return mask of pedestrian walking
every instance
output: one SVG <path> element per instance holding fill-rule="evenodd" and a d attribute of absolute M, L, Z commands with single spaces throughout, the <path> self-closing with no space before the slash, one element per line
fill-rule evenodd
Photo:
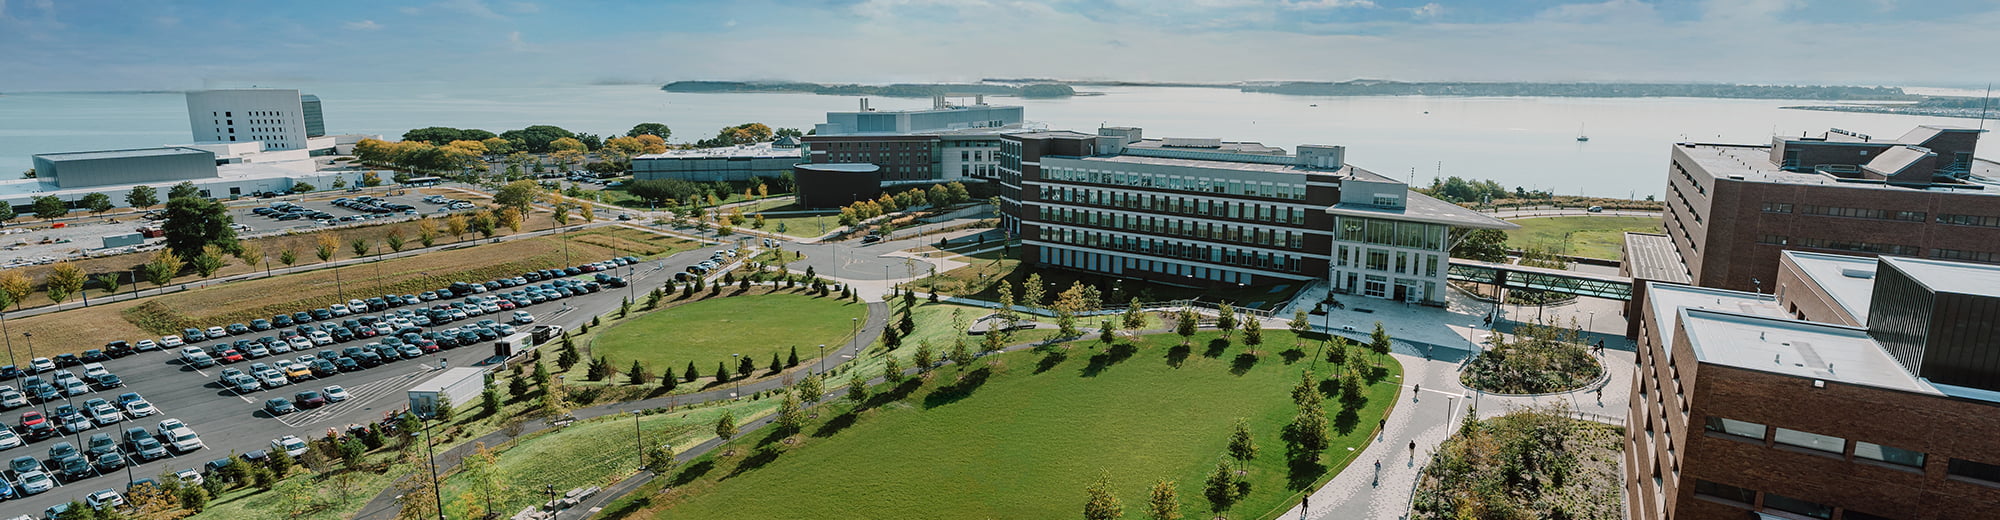
<path fill-rule="evenodd" d="M 1410 452 L 1410 457 L 1413 462 L 1416 449 L 1416 445 L 1413 440 L 1409 442 Z"/>

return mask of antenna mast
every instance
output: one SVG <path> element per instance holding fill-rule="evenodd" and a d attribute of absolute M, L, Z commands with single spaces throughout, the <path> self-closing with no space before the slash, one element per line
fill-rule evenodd
<path fill-rule="evenodd" d="M 1987 120 L 1992 98 L 1992 83 L 1989 82 L 1986 89 L 1986 93 L 1982 100 L 1982 108 L 1979 129 L 1984 131 L 1984 124 Z"/>

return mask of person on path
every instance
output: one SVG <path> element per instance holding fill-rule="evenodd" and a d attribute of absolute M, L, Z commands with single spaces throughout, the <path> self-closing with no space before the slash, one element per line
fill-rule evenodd
<path fill-rule="evenodd" d="M 1411 461 L 1413 461 L 1416 450 L 1416 445 L 1413 439 L 1409 444 Z"/>

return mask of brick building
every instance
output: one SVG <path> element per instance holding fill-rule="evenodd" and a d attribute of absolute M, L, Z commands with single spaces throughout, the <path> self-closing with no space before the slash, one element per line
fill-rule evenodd
<path fill-rule="evenodd" d="M 1638 364 L 1627 421 L 1626 486 L 1630 519 L 1719 519 L 1944 520 L 1993 518 L 2000 509 L 2000 438 L 1990 434 L 2000 427 L 2000 356 L 1992 356 L 2000 328 L 2000 267 L 1897 257 L 1871 258 L 1788 251 L 1783 257 L 1775 295 L 1649 282 L 1647 307 L 1639 317 Z"/>
<path fill-rule="evenodd" d="M 1988 263 L 2000 261 L 2000 163 L 1972 157 L 1981 130 L 1923 125 L 1899 138 L 1887 140 L 1835 129 L 1817 137 L 1776 137 L 1770 145 L 1676 144 L 1672 149 L 1664 226 L 1695 285 L 1769 292 L 1782 250 L 1803 250 L 1865 255 L 1892 255 Z"/>
<path fill-rule="evenodd" d="M 1040 264 L 1190 286 L 1329 281 L 1336 292 L 1437 305 L 1443 304 L 1450 227 L 1510 229 L 1516 226 L 1408 190 L 1404 184 L 1345 163 L 1342 147 L 1303 145 L 1294 154 L 1261 144 L 1210 139 L 1143 139 L 1139 128 L 1108 127 L 1093 135 L 1062 130 L 1004 134 L 999 149 L 1003 227 L 1023 237 L 1022 259 Z"/>
<path fill-rule="evenodd" d="M 953 104 L 940 95 L 929 109 L 883 111 L 874 109 L 863 98 L 858 112 L 827 112 L 827 122 L 816 125 L 813 134 L 804 137 L 805 162 L 814 164 L 867 163 L 879 166 L 878 176 L 884 184 L 947 182 L 969 180 L 990 180 L 998 175 L 997 149 L 1002 134 L 1026 131 L 1023 107 L 987 105 L 981 96 L 970 104 Z"/>

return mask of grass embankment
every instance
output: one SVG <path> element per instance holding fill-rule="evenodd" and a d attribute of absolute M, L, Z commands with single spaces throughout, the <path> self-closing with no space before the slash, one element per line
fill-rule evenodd
<path fill-rule="evenodd" d="M 1199 298 L 1211 302 L 1230 302 L 1239 307 L 1266 309 L 1282 305 L 1290 300 L 1305 284 L 1285 282 L 1267 285 L 1240 286 L 1233 284 L 1217 284 L 1212 287 L 1188 287 L 1162 284 L 1115 276 L 1106 276 L 1059 268 L 1039 269 L 1016 258 L 1021 249 L 1017 243 L 1004 250 L 981 251 L 976 247 L 966 251 L 980 251 L 957 259 L 969 265 L 910 282 L 911 286 L 953 295 L 989 301 L 999 301 L 998 288 L 1003 281 L 1011 284 L 1017 298 L 1021 295 L 1022 285 L 1031 275 L 1040 274 L 1045 283 L 1055 284 L 1045 289 L 1050 298 L 1078 282 L 1098 287 L 1108 305 L 1120 305 L 1135 297 L 1146 302 Z"/>
<path fill-rule="evenodd" d="M 1657 233 L 1661 231 L 1661 219 L 1656 217 L 1606 216 L 1571 216 L 1516 219 L 1509 222 L 1521 225 L 1521 229 L 1508 231 L 1507 247 L 1515 249 L 1542 249 L 1565 255 L 1614 260 L 1622 259 L 1623 234 L 1627 232 L 1642 232 Z"/>
<path fill-rule="evenodd" d="M 1570 419 L 1555 413 L 1536 410 L 1518 410 L 1502 416 L 1469 423 L 1441 446 L 1425 469 L 1415 496 L 1411 518 L 1422 520 L 1458 519 L 1471 515 L 1483 518 L 1564 518 L 1580 520 L 1614 520 L 1624 518 L 1620 464 L 1623 446 L 1622 428 Z"/>
<path fill-rule="evenodd" d="M 817 357 L 819 344 L 839 345 L 853 334 L 854 320 L 867 317 L 866 304 L 796 293 L 778 293 L 700 300 L 647 313 L 606 328 L 590 342 L 590 353 L 607 358 L 611 366 L 622 371 L 636 360 L 655 372 L 670 368 L 680 373 L 690 361 L 706 375 L 720 361 L 734 371 L 737 363 L 731 356 L 739 353 L 765 369 L 772 357 L 787 358 L 795 349 L 802 362 Z M 724 291 L 732 292 L 738 289 L 732 286 Z"/>
<path fill-rule="evenodd" d="M 745 215 L 757 212 L 787 212 L 780 215 L 766 214 L 766 226 L 762 229 L 791 236 L 807 238 L 818 237 L 839 228 L 838 211 L 823 211 L 811 210 L 792 201 L 783 201 L 785 204 L 769 205 L 760 203 L 755 211 L 745 207 Z"/>
<path fill-rule="evenodd" d="M 1369 442 L 1373 427 L 1399 393 L 1400 367 L 1390 360 L 1380 382 L 1362 388 L 1367 401 L 1344 414 L 1337 398 L 1326 400 L 1335 439 L 1318 464 L 1289 466 L 1280 432 L 1298 411 L 1289 394 L 1311 362 L 1311 350 L 1286 354 L 1294 340 L 1288 331 L 1267 330 L 1260 357 L 1210 331 L 1195 335 L 1194 349 L 1180 348 L 1180 336 L 1154 334 L 1107 349 L 1092 340 L 1075 342 L 1050 354 L 1020 351 L 938 370 L 930 381 L 877 386 L 865 407 L 840 399 L 823 404 L 797 437 L 787 438 L 768 430 L 749 435 L 606 507 L 612 518 L 1071 518 L 1082 508 L 1085 484 L 1105 473 L 1130 514 L 1137 517 L 1151 485 L 1161 479 L 1177 481 L 1183 512 L 1191 518 L 1209 516 L 1202 483 L 1224 455 L 1233 423 L 1245 417 L 1261 451 L 1245 466 L 1247 491 L 1226 514 L 1237 518 L 1268 518 L 1295 501 L 1298 492 L 1315 486 L 1351 462 L 1349 449 Z"/>
<path fill-rule="evenodd" d="M 564 241 L 556 237 L 539 237 L 491 244 L 482 244 L 339 268 L 338 272 L 323 270 L 218 285 L 121 302 L 9 320 L 10 330 L 35 334 L 37 356 L 97 348 L 110 340 L 135 340 L 177 333 L 182 328 L 222 325 L 325 306 L 352 298 L 420 292 L 440 288 L 458 281 L 481 281 L 565 264 Z M 570 233 L 567 258 L 571 264 L 623 255 L 657 256 L 694 248 L 695 242 L 622 227 L 608 227 Z"/>

